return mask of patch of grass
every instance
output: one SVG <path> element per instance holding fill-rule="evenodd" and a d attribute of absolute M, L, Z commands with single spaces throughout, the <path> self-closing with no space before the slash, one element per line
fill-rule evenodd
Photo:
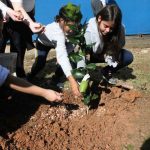
<path fill-rule="evenodd" d="M 128 144 L 128 145 L 123 146 L 123 150 L 134 150 L 134 146 L 132 144 Z"/>

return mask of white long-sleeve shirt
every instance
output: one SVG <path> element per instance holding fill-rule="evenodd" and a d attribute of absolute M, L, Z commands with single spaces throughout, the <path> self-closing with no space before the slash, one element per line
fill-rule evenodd
<path fill-rule="evenodd" d="M 35 5 L 35 0 L 8 0 L 13 3 L 18 3 L 22 4 L 22 5 L 26 12 L 30 12 L 32 9 L 33 11 L 33 9 Z"/>
<path fill-rule="evenodd" d="M 2 12 L 3 16 L 4 17 L 5 17 L 8 9 L 9 9 L 4 3 L 0 1 L 0 8 Z"/>
<path fill-rule="evenodd" d="M 64 33 L 59 24 L 60 23 L 54 22 L 52 23 L 47 25 L 45 29 L 45 32 L 43 34 L 48 38 L 49 42 L 55 43 L 56 45 L 55 49 L 56 51 L 56 57 L 58 62 L 63 70 L 63 71 L 66 76 L 67 77 L 71 75 L 71 71 L 72 69 L 68 56 L 67 49 L 65 43 L 65 37 Z M 40 43 L 44 44 L 44 42 L 42 38 L 38 39 Z"/>
<path fill-rule="evenodd" d="M 88 23 L 88 25 L 86 29 L 85 35 L 83 36 L 85 36 L 86 44 L 88 45 L 93 44 L 93 52 L 96 53 L 101 53 L 103 49 L 104 44 L 102 35 L 98 30 L 96 18 L 94 17 L 95 18 L 91 18 Z"/>
<path fill-rule="evenodd" d="M 28 12 L 29 12 L 33 10 L 35 5 L 35 0 L 9 0 L 11 4 L 12 3 L 20 3 L 27 13 Z M 3 17 L 6 17 L 7 9 L 8 11 L 9 7 L 7 7 L 4 3 L 0 1 L 0 8 L 2 11 Z"/>
<path fill-rule="evenodd" d="M 7 78 L 10 72 L 8 69 L 0 65 L 0 86 L 2 86 Z"/>

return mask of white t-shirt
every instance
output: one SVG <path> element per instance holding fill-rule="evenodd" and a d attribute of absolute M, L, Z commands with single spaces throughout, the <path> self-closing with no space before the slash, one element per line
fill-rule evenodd
<path fill-rule="evenodd" d="M 64 33 L 59 24 L 60 23 L 54 22 L 50 24 L 49 24 L 45 27 L 45 31 L 44 33 L 46 37 L 47 37 L 49 41 L 54 41 L 56 44 L 56 49 L 55 47 L 56 52 L 56 56 L 57 60 L 66 76 L 67 77 L 71 75 L 71 71 L 72 69 L 68 56 L 68 54 L 65 42 L 65 37 Z M 43 43 L 41 38 L 40 38 L 39 42 Z"/>
<path fill-rule="evenodd" d="M 9 73 L 10 73 L 8 69 L 0 65 L 0 86 L 2 86 L 7 78 Z"/>
<path fill-rule="evenodd" d="M 26 12 L 30 12 L 32 9 L 33 11 L 33 9 L 35 5 L 35 0 L 10 0 L 10 2 L 14 3 L 12 2 L 17 3 L 21 3 Z"/>

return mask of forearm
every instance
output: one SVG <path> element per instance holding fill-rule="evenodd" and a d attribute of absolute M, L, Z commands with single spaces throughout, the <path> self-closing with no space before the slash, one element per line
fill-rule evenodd
<path fill-rule="evenodd" d="M 68 76 L 68 78 L 69 82 L 73 84 L 74 83 L 76 83 L 76 81 L 72 75 Z"/>
<path fill-rule="evenodd" d="M 81 94 L 79 90 L 79 86 L 75 79 L 71 74 L 68 78 L 68 80 L 69 80 L 72 91 L 75 96 L 81 96 Z"/>
<path fill-rule="evenodd" d="M 22 14 L 24 18 L 23 17 L 23 22 L 29 25 L 33 23 L 34 22 L 30 17 L 25 10 L 22 5 L 22 3 L 16 2 L 17 3 L 13 2 L 12 4 L 15 11 L 20 11 Z"/>
<path fill-rule="evenodd" d="M 22 78 L 17 78 L 11 75 L 8 75 L 8 76 L 5 83 L 6 86 L 10 87 L 10 88 L 15 90 L 18 91 L 25 93 L 39 96 L 43 96 L 44 90 L 46 90 L 42 88 L 34 85 L 25 80 L 21 79 Z"/>

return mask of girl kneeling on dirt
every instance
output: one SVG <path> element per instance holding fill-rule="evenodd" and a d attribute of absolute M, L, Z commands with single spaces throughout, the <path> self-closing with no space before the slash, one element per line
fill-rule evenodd
<path fill-rule="evenodd" d="M 109 65 L 102 69 L 102 73 L 105 80 L 111 83 L 112 79 L 112 73 L 114 73 L 120 69 L 130 64 L 133 60 L 133 56 L 131 52 L 127 50 L 123 49 L 123 47 L 125 44 L 125 39 L 124 28 L 121 23 L 122 21 L 122 15 L 121 11 L 117 5 L 112 4 L 108 4 L 100 10 L 96 17 L 92 18 L 89 20 L 87 28 L 85 34 L 86 43 L 89 44 L 93 44 L 93 46 L 90 55 L 90 61 L 95 63 L 100 62 L 105 62 Z"/>
<path fill-rule="evenodd" d="M 70 83 L 73 93 L 76 96 L 80 96 L 81 94 L 79 91 L 78 84 L 71 73 L 72 67 L 68 58 L 68 51 L 69 51 L 66 47 L 66 37 L 71 34 L 72 34 L 72 30 L 71 30 L 70 26 L 78 25 L 80 23 L 82 16 L 80 9 L 80 7 L 70 3 L 69 3 L 61 8 L 60 7 L 59 14 L 56 16 L 55 21 L 55 22 L 49 24 L 45 27 L 45 31 L 38 36 L 36 44 L 36 47 L 38 51 L 38 55 L 35 62 L 32 67 L 31 72 L 28 77 L 29 77 L 29 79 L 34 77 L 38 72 L 44 68 L 46 61 L 47 56 L 49 51 L 53 48 L 55 48 L 56 52 L 56 56 L 58 64 L 60 65 L 65 75 L 68 79 Z M 58 78 L 64 74 L 59 74 L 59 75 L 55 73 L 56 74 Z"/>

